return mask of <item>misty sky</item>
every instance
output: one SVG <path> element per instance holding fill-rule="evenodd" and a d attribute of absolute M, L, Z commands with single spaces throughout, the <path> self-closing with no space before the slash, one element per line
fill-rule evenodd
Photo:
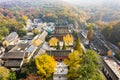
<path fill-rule="evenodd" d="M 103 2 L 105 4 L 111 3 L 111 4 L 119 4 L 120 5 L 120 0 L 60 0 L 60 1 L 65 1 L 65 2 L 73 3 L 73 4 L 102 4 Z M 5 1 L 7 2 L 7 1 L 19 1 L 19 0 L 0 0 L 0 2 Z M 21 1 L 24 1 L 24 0 L 21 0 Z M 28 2 L 29 0 L 27 0 Z M 32 0 L 30 0 L 31 2 Z M 50 0 L 52 2 L 52 0 Z M 25 0 L 26 1 L 26 0 Z M 57 0 L 56 1 L 57 1 Z M 59 1 L 59 0 L 58 0 Z"/>
<path fill-rule="evenodd" d="M 86 3 L 85 4 L 87 3 L 92 4 L 100 3 L 98 4 L 103 3 L 107 3 L 105 4 L 110 3 L 116 3 L 120 2 L 120 0 L 62 0 L 70 3 L 79 4 L 81 3 L 82 4 Z"/>

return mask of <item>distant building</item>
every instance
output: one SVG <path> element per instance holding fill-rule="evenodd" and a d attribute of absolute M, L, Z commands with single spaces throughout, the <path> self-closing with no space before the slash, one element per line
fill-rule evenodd
<path fill-rule="evenodd" d="M 7 36 L 3 42 L 3 45 L 8 46 L 9 45 L 13 45 L 17 44 L 17 43 L 19 39 L 18 34 L 15 32 L 10 33 L 8 36 Z"/>
<path fill-rule="evenodd" d="M 34 21 L 34 25 L 35 24 L 41 23 L 42 21 L 42 19 L 34 19 L 33 23 Z"/>
<path fill-rule="evenodd" d="M 120 62 L 115 60 L 114 58 L 104 57 L 102 58 L 103 64 L 103 72 L 107 78 L 109 80 L 120 80 Z"/>

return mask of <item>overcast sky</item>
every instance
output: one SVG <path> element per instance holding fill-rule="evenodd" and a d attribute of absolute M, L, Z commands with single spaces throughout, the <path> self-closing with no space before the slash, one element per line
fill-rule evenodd
<path fill-rule="evenodd" d="M 120 0 L 62 0 L 70 3 L 79 4 L 85 4 L 83 3 L 87 4 L 85 3 L 93 4 L 100 3 L 98 4 L 103 3 L 107 3 L 105 4 L 110 3 L 120 3 Z"/>

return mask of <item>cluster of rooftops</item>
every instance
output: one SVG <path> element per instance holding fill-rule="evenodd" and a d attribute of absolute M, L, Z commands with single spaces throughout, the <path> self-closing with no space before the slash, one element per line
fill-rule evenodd
<path fill-rule="evenodd" d="M 45 29 L 43 29 L 41 33 L 30 39 L 24 39 L 19 38 L 18 34 L 15 32 L 10 33 L 5 39 L 3 42 L 3 43 L 6 47 L 6 51 L 3 54 L 1 58 L 2 64 L 4 66 L 8 68 L 11 68 L 15 70 L 19 70 L 23 65 L 25 63 L 29 62 L 30 59 L 42 54 L 43 52 L 46 53 L 51 56 L 54 56 L 55 60 L 60 61 L 61 61 L 65 58 L 67 58 L 68 54 L 72 51 L 70 50 L 56 50 L 52 49 L 49 45 L 45 40 L 45 39 L 48 35 L 48 34 L 47 30 L 48 31 L 45 27 Z M 60 38 L 62 37 L 66 34 L 69 33 L 68 28 L 69 27 L 55 27 L 55 30 L 53 34 L 52 35 L 52 36 L 56 36 L 58 38 L 62 39 Z M 57 36 L 55 35 L 59 35 L 61 36 Z"/>

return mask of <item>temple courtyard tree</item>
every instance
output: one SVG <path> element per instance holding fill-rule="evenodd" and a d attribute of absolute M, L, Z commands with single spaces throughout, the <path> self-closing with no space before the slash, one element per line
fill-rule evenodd
<path fill-rule="evenodd" d="M 45 79 L 50 78 L 48 77 L 52 77 L 51 76 L 55 71 L 56 66 L 57 64 L 53 57 L 50 56 L 46 54 L 42 54 L 44 55 L 37 56 L 35 59 L 35 62 L 37 70 L 38 70 L 37 73 L 39 76 Z"/>
<path fill-rule="evenodd" d="M 0 66 L 0 80 L 7 80 L 9 78 L 10 74 L 10 73 L 9 69 L 8 69 L 4 67 Z"/>
<path fill-rule="evenodd" d="M 76 44 L 74 48 L 74 50 L 76 50 L 80 52 L 81 53 L 83 53 L 81 44 L 80 39 L 77 35 L 77 39 Z"/>
<path fill-rule="evenodd" d="M 75 80 L 78 76 L 79 77 L 78 71 L 81 66 L 80 64 L 82 60 L 82 54 L 79 53 L 79 51 L 74 51 L 68 55 L 68 59 L 64 60 L 64 63 L 68 65 L 69 66 L 69 70 L 68 73 L 67 78 L 71 80 Z"/>

